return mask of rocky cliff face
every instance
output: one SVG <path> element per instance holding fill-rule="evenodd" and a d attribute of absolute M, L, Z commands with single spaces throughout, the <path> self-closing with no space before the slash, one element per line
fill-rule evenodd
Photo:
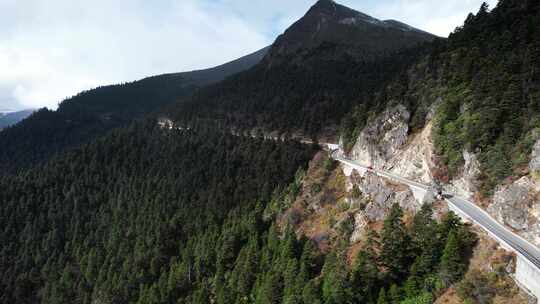
<path fill-rule="evenodd" d="M 410 189 L 401 185 L 392 183 L 386 179 L 380 177 L 373 174 L 367 173 L 363 177 L 359 175 L 357 171 L 347 168 L 344 172 L 347 177 L 347 187 L 349 191 L 354 192 L 352 189 L 356 187 L 357 191 L 362 194 L 362 200 L 351 198 L 351 205 L 356 207 L 354 215 L 354 228 L 350 238 L 351 243 L 355 243 L 361 239 L 366 226 L 372 223 L 380 222 L 385 219 L 393 204 L 397 203 L 407 212 L 413 214 L 417 212 L 421 207 L 420 203 L 416 201 L 414 196 Z"/>
<path fill-rule="evenodd" d="M 357 186 L 364 197 L 364 201 L 360 204 L 362 212 L 369 221 L 378 221 L 383 220 L 394 203 L 399 203 L 404 210 L 414 213 L 420 209 L 421 205 L 415 199 L 411 191 L 408 187 L 391 182 L 374 174 L 368 173 L 362 178 L 355 170 L 348 177 L 348 184 L 351 189 L 353 185 Z"/>
<path fill-rule="evenodd" d="M 521 178 L 512 184 L 498 187 L 494 195 L 492 204 L 488 207 L 488 211 L 497 218 L 499 222 L 503 223 L 529 240 L 540 245 L 540 201 L 537 200 L 540 198 L 540 184 L 530 177 L 526 176 Z"/>
<path fill-rule="evenodd" d="M 409 133 L 409 122 L 411 115 L 404 106 L 395 106 L 385 111 L 377 117 L 370 120 L 360 134 L 349 156 L 358 162 L 427 184 L 432 183 L 438 171 L 443 169 L 438 168 L 431 135 L 433 122 L 431 120 L 432 115 L 428 115 L 427 122 L 424 128 L 414 134 Z M 529 174 L 518 179 L 512 183 L 498 186 L 492 198 L 488 198 L 489 206 L 486 210 L 502 223 L 530 241 L 540 246 L 540 139 L 533 148 L 529 165 Z M 405 209 L 413 212 L 420 207 L 410 194 L 408 189 L 399 189 L 380 178 L 368 175 L 363 178 L 356 178 L 347 171 L 351 188 L 355 183 L 362 192 L 371 198 L 365 209 L 355 217 L 356 226 L 359 230 L 365 221 L 375 221 L 381 219 L 393 202 L 398 202 Z M 446 190 L 459 196 L 472 200 L 479 189 L 479 179 L 482 173 L 480 164 L 475 153 L 463 151 L 464 165 L 457 176 L 444 185 Z M 435 105 L 431 112 L 436 110 Z"/>
<path fill-rule="evenodd" d="M 432 125 L 431 119 L 434 115 L 428 115 L 428 121 L 424 129 L 414 134 L 409 134 L 409 123 L 412 115 L 404 106 L 398 105 L 387 110 L 377 117 L 370 120 L 360 134 L 349 156 L 358 162 L 427 184 L 431 183 L 433 179 L 432 170 L 435 166 L 434 161 L 434 151 L 431 136 Z M 369 173 L 362 177 L 350 168 L 344 167 L 345 174 L 348 178 L 349 189 L 356 185 L 361 192 L 369 198 L 364 204 L 362 209 L 356 213 L 354 231 L 351 237 L 352 242 L 358 242 L 367 223 L 383 220 L 393 203 L 397 203 L 407 212 L 413 214 L 420 209 L 422 202 L 417 201 L 409 187 L 393 183 L 388 180 Z M 445 208 L 439 208 L 440 213 L 445 212 Z M 427 199 L 433 202 L 433 197 Z"/>
<path fill-rule="evenodd" d="M 411 114 L 404 106 L 400 105 L 386 111 L 379 116 L 369 122 L 359 136 L 350 156 L 361 163 L 389 171 L 395 174 L 425 183 L 431 183 L 433 179 L 432 169 L 435 167 L 434 162 L 434 155 L 431 134 L 432 125 L 430 120 L 421 132 L 414 134 L 409 134 L 409 122 Z"/>
<path fill-rule="evenodd" d="M 445 186 L 446 190 L 455 194 L 463 198 L 472 199 L 474 193 L 478 191 L 479 182 L 478 179 L 481 173 L 480 164 L 475 154 L 465 150 L 463 153 L 464 165 L 461 173 L 457 176 Z"/>
<path fill-rule="evenodd" d="M 408 125 L 410 118 L 410 114 L 404 106 L 400 105 L 386 111 L 368 123 L 357 139 L 356 143 L 351 152 L 352 159 L 359 160 L 376 168 L 385 168 L 389 162 L 407 142 L 409 129 Z"/>
<path fill-rule="evenodd" d="M 540 140 L 538 140 L 534 146 L 529 164 L 530 174 L 522 177 L 512 183 L 497 187 L 494 195 L 492 204 L 488 207 L 488 211 L 500 222 L 511 228 L 522 236 L 536 245 L 540 246 L 540 180 L 537 175 L 540 169 Z"/>
<path fill-rule="evenodd" d="M 531 156 L 531 160 L 529 164 L 529 169 L 533 174 L 536 173 L 540 172 L 540 140 L 538 140 L 534 146 L 532 152 Z"/>

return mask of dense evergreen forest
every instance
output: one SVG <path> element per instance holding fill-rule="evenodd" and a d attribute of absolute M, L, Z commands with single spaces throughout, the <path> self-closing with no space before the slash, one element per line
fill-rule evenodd
<path fill-rule="evenodd" d="M 343 303 L 428 303 L 447 286 L 458 281 L 464 274 L 475 236 L 451 213 L 439 223 L 434 220 L 430 204 L 417 214 L 410 228 L 403 223 L 403 211 L 395 204 L 379 236 L 373 230 L 351 268 L 346 263 L 345 244 L 327 253 L 321 252 L 312 241 L 297 235 L 288 227 L 277 227 L 272 212 L 266 210 L 270 201 L 279 201 L 298 194 L 301 180 L 294 175 L 314 156 L 315 147 L 291 141 L 280 142 L 228 135 L 206 128 L 191 130 L 162 130 L 150 122 L 132 125 L 27 172 L 0 178 L 1 261 L 0 303 Z"/>
<path fill-rule="evenodd" d="M 276 187 L 286 185 L 294 175 L 313 155 L 315 147 L 293 142 L 278 142 L 233 136 L 203 129 L 195 131 L 161 130 L 152 122 L 117 131 L 106 137 L 66 155 L 57 158 L 46 165 L 15 176 L 5 176 L 0 179 L 0 225 L 1 229 L 0 270 L 0 303 L 90 303 L 91 298 L 101 303 L 128 303 L 144 297 L 147 287 L 158 286 L 162 289 L 169 285 L 162 280 L 172 280 L 176 270 L 177 280 L 190 278 L 178 272 L 191 259 L 189 271 L 209 273 L 215 266 L 211 255 L 217 253 L 215 234 L 224 227 L 235 228 L 224 223 L 231 210 L 253 210 L 255 205 L 267 202 Z M 191 293 L 188 285 L 173 281 L 176 291 L 170 295 L 171 299 L 183 297 Z M 234 251 L 242 242 L 233 238 L 226 241 Z M 201 249 L 211 256 L 199 255 Z"/>
<path fill-rule="evenodd" d="M 278 37 L 263 60 L 251 69 L 199 91 L 195 95 L 170 109 L 174 119 L 183 123 L 190 123 L 194 120 L 218 120 L 227 126 L 238 129 L 251 129 L 255 128 L 287 134 L 298 133 L 314 138 L 329 130 L 332 136 L 336 135 L 335 130 L 343 117 L 355 104 L 368 103 L 372 94 L 384 86 L 400 71 L 429 52 L 429 44 L 436 36 L 410 27 L 406 31 L 400 23 L 383 21 L 350 9 L 330 0 L 319 0 L 306 14 Z M 369 103 L 375 107 L 379 105 Z"/>
<path fill-rule="evenodd" d="M 447 81 L 449 89 L 446 93 L 445 100 L 437 115 L 435 143 L 439 152 L 444 158 L 452 174 L 457 166 L 463 162 L 461 152 L 464 148 L 479 153 L 484 173 L 484 190 L 489 191 L 498 183 L 528 161 L 529 154 L 540 129 L 540 3 L 536 1 L 525 1 L 504 0 L 490 13 L 484 3 L 477 15 L 469 15 L 464 26 L 450 36 L 448 49 L 433 59 L 448 70 L 442 77 Z"/>
<path fill-rule="evenodd" d="M 108 131 L 126 124 L 168 103 L 175 101 L 177 97 L 191 93 L 195 89 L 191 86 L 183 86 L 183 79 L 179 77 L 162 76 L 122 85 L 107 86 L 84 92 L 62 102 L 56 112 L 45 108 L 37 111 L 24 121 L 14 126 L 4 129 L 0 134 L 0 173 L 13 172 L 22 168 L 28 168 L 68 149 L 90 141 L 95 138 L 105 135 Z"/>
<path fill-rule="evenodd" d="M 397 80 L 372 97 L 379 100 L 375 104 L 390 104 L 401 103 L 407 105 L 413 114 L 410 124 L 413 131 L 423 126 L 424 120 L 431 106 L 440 96 L 441 100 L 435 119 L 434 138 L 437 151 L 448 168 L 449 176 L 453 176 L 463 163 L 462 150 L 478 153 L 482 166 L 485 193 L 489 193 L 493 187 L 528 161 L 532 145 L 540 129 L 540 4 L 536 1 L 502 0 L 491 12 L 484 3 L 477 14 L 470 14 L 463 26 L 456 29 L 446 41 L 440 40 L 432 44 L 432 52 L 409 69 L 401 73 Z M 367 120 L 378 109 L 362 104 L 342 121 L 342 132 L 346 146 L 350 148 Z"/>
<path fill-rule="evenodd" d="M 301 64 L 295 64 L 296 56 L 292 56 L 276 65 L 269 67 L 262 63 L 247 71 L 199 91 L 186 101 L 175 105 L 171 111 L 175 120 L 185 123 L 190 123 L 194 120 L 208 119 L 221 121 L 224 125 L 240 129 L 258 128 L 285 133 L 301 132 L 312 138 L 316 138 L 325 128 L 339 125 L 341 118 L 356 104 L 364 102 L 372 107 L 384 106 L 371 103 L 368 97 L 391 80 L 395 74 L 419 58 L 425 48 L 419 48 L 404 50 L 375 61 L 359 61 L 353 57 L 344 55 L 338 58 L 328 58 L 323 55 L 341 47 L 335 44 L 325 43 L 305 57 Z"/>

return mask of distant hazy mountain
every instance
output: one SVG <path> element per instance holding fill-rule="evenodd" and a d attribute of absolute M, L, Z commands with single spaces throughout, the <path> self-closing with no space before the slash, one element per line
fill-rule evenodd
<path fill-rule="evenodd" d="M 256 52 L 217 67 L 203 70 L 155 76 L 124 84 L 105 86 L 83 92 L 62 102 L 57 111 L 51 111 L 47 109 L 40 110 L 24 121 L 0 133 L 0 172 L 27 166 L 47 159 L 54 154 L 89 141 L 115 128 L 129 123 L 167 104 L 172 103 L 183 97 L 188 96 L 200 87 L 220 81 L 230 75 L 246 70 L 259 62 L 266 55 L 267 47 Z"/>
<path fill-rule="evenodd" d="M 0 130 L 1 130 L 6 127 L 13 125 L 17 123 L 31 115 L 35 110 L 31 109 L 28 110 L 16 111 L 0 110 Z"/>

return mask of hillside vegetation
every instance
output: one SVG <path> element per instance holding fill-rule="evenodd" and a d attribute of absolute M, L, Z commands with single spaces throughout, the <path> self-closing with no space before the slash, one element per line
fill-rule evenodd
<path fill-rule="evenodd" d="M 482 165 L 483 193 L 489 193 L 495 185 L 514 173 L 525 163 L 540 129 L 540 5 L 535 1 L 502 0 L 491 12 L 484 4 L 476 15 L 470 14 L 464 25 L 451 34 L 447 41 L 437 41 L 431 53 L 402 74 L 396 81 L 374 96 L 378 104 L 390 105 L 400 103 L 407 105 L 413 114 L 410 124 L 413 131 L 423 126 L 424 120 L 431 106 L 440 98 L 436 106 L 434 141 L 437 153 L 441 156 L 450 176 L 455 175 L 463 163 L 462 150 L 478 153 Z M 346 147 L 351 147 L 365 122 L 379 110 L 362 104 L 342 121 L 342 134 Z"/>
<path fill-rule="evenodd" d="M 436 37 L 416 29 L 403 30 L 403 25 L 398 26 L 394 23 L 381 21 L 328 0 L 320 0 L 299 20 L 278 37 L 263 60 L 251 69 L 204 89 L 168 109 L 174 119 L 184 125 L 196 121 L 219 121 L 223 126 L 244 130 L 261 129 L 268 132 L 276 131 L 282 134 L 300 134 L 310 138 L 315 138 L 328 134 L 335 138 L 336 129 L 344 115 L 356 104 L 363 103 L 378 106 L 368 101 L 372 94 L 378 91 L 400 71 L 414 62 L 430 49 L 426 44 Z"/>
<path fill-rule="evenodd" d="M 124 129 L 54 160 L 48 164 L 18 175 L 0 178 L 0 273 L 0 303 L 134 303 L 152 303 L 144 299 L 147 293 L 170 287 L 168 299 L 172 302 L 193 294 L 200 279 L 216 271 L 218 253 L 228 263 L 233 263 L 246 235 L 229 235 L 228 230 L 238 231 L 239 215 L 252 212 L 269 200 L 275 188 L 290 182 L 297 169 L 305 165 L 314 153 L 314 148 L 295 142 L 278 142 L 239 137 L 203 129 L 191 132 L 161 130 L 153 122 Z M 257 229 L 257 218 L 249 217 Z M 221 243 L 224 250 L 214 247 Z M 193 273 L 187 276 L 182 271 Z"/>
<path fill-rule="evenodd" d="M 100 87 L 80 93 L 61 102 L 57 110 L 41 109 L 27 119 L 16 125 L 6 129 L 0 134 L 0 174 L 11 173 L 45 162 L 55 155 L 62 153 L 105 135 L 113 129 L 127 125 L 134 121 L 152 113 L 163 107 L 191 94 L 197 89 L 206 85 L 220 81 L 229 76 L 249 68 L 258 63 L 267 52 L 267 47 L 259 51 L 236 60 L 211 69 L 180 73 L 159 75 L 128 83 Z"/>
<path fill-rule="evenodd" d="M 315 153 L 314 147 L 294 142 L 277 142 L 225 134 L 209 129 L 199 129 L 191 131 L 163 130 L 151 122 L 126 128 L 56 159 L 41 167 L 15 176 L 1 178 L 0 209 L 0 271 L 4 274 L 0 280 L 1 303 L 344 303 L 382 303 L 381 298 L 427 303 L 447 286 L 459 280 L 465 272 L 475 237 L 452 213 L 440 223 L 433 221 L 429 204 L 419 213 L 409 230 L 402 221 L 403 211 L 396 204 L 385 222 L 380 237 L 373 233 L 352 268 L 348 268 L 344 251 L 339 247 L 329 252 L 321 252 L 312 241 L 296 235 L 290 228 L 275 226 L 275 216 L 265 216 L 265 208 L 296 194 L 294 176 Z"/>

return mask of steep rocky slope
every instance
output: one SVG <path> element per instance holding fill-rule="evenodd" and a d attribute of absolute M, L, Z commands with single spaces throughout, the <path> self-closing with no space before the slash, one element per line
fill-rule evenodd
<path fill-rule="evenodd" d="M 539 159 L 540 75 L 540 7 L 533 1 L 520 1 L 504 0 L 491 11 L 484 5 L 476 15 L 470 14 L 463 27 L 457 29 L 444 44 L 438 46 L 434 52 L 419 61 L 371 99 L 378 101 L 379 109 L 360 106 L 344 120 L 341 141 L 342 148 L 354 159 L 411 179 L 426 183 L 441 182 L 449 192 L 475 201 L 501 222 L 535 244 L 540 245 L 539 231 L 538 180 Z"/>
<path fill-rule="evenodd" d="M 438 158 L 434 148 L 432 135 L 434 122 L 428 117 L 425 127 L 409 135 L 410 114 L 402 105 L 387 110 L 369 122 L 361 132 L 354 147 L 349 153 L 350 157 L 364 164 L 388 171 L 397 175 L 428 184 L 438 181 L 443 181 L 447 190 L 459 196 L 471 199 L 480 198 L 479 189 L 479 179 L 482 172 L 476 154 L 463 149 L 464 166 L 451 180 L 444 180 L 445 176 L 440 173 L 446 171 Z M 497 219 L 530 241 L 540 246 L 540 181 L 538 177 L 538 151 L 539 144 L 538 140 L 530 156 L 529 173 L 521 176 L 516 177 L 500 185 L 496 188 L 492 197 L 477 200 L 478 204 L 484 207 Z M 377 195 L 385 197 L 388 190 L 379 190 Z M 408 204 L 406 199 L 400 203 Z"/>
<path fill-rule="evenodd" d="M 278 226 L 285 230 L 292 225 L 298 235 L 305 236 L 314 241 L 323 252 L 331 253 L 335 251 L 345 250 L 347 263 L 345 267 L 354 269 L 361 252 L 368 242 L 370 231 L 384 231 L 384 222 L 391 213 L 393 204 L 399 204 L 405 212 L 403 219 L 406 229 L 412 229 L 417 214 L 421 211 L 422 203 L 416 200 L 409 188 L 368 173 L 362 176 L 355 170 L 332 161 L 327 152 L 320 152 L 315 156 L 306 172 L 298 175 L 293 188 L 297 189 L 294 196 L 289 196 L 268 206 L 267 210 L 277 211 Z M 451 285 L 440 284 L 432 289 L 434 303 L 508 303 L 522 304 L 529 303 L 529 297 L 518 288 L 512 277 L 515 270 L 515 260 L 512 254 L 503 250 L 480 228 L 473 229 L 479 238 L 469 258 L 468 268 L 462 280 Z M 432 203 L 435 220 L 444 221 L 449 211 L 445 203 L 432 199 Z M 406 145 L 400 148 L 406 151 L 413 151 L 414 147 Z M 433 303 L 429 301 L 412 303 Z M 360 289 L 363 286 L 353 286 Z M 436 275 L 432 279 L 436 281 Z"/>

